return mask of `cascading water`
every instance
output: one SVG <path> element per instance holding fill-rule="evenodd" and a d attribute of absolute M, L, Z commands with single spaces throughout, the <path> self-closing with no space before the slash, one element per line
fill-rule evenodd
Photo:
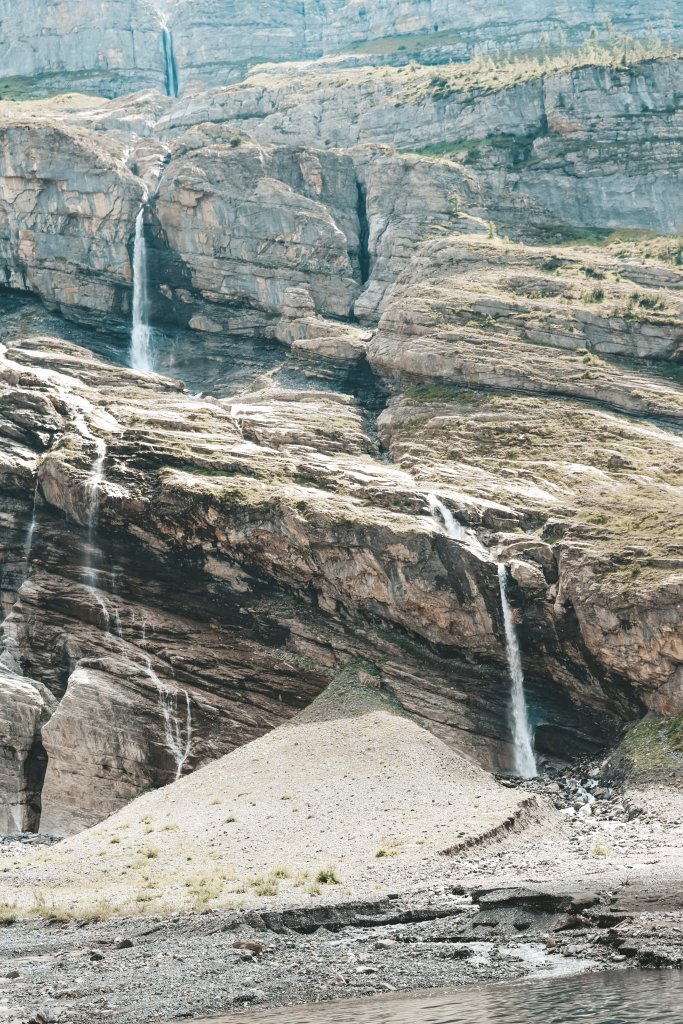
<path fill-rule="evenodd" d="M 105 477 L 105 466 L 107 451 L 106 442 L 100 437 L 92 433 L 82 413 L 78 411 L 75 415 L 76 425 L 81 435 L 95 446 L 96 455 L 89 478 L 86 484 L 86 499 L 85 524 L 87 528 L 87 537 L 83 568 L 83 581 L 90 591 L 94 601 L 100 609 L 106 631 L 109 632 L 110 622 L 109 610 L 99 591 L 98 582 L 98 573 L 93 564 L 93 553 L 95 547 L 99 506 L 99 492 Z"/>
<path fill-rule="evenodd" d="M 37 474 L 34 491 L 32 509 L 32 515 L 26 538 L 24 549 L 24 569 L 23 574 L 24 580 L 28 578 L 30 567 L 32 549 L 37 522 L 37 505 L 39 493 L 39 479 Z"/>
<path fill-rule="evenodd" d="M 130 355 L 130 365 L 134 370 L 149 372 L 153 369 L 151 347 L 151 330 L 147 323 L 148 307 L 147 284 L 147 259 L 144 226 L 145 207 L 143 205 L 136 219 L 135 230 L 133 262 L 133 316 Z"/>
<path fill-rule="evenodd" d="M 179 87 L 177 66 L 175 58 L 172 32 L 166 25 L 162 25 L 162 40 L 165 69 L 165 79 L 166 95 L 173 98 L 177 98 L 179 94 Z"/>
<path fill-rule="evenodd" d="M 502 612 L 504 621 L 507 660 L 511 684 L 510 721 L 513 739 L 515 774 L 522 778 L 533 778 L 538 775 L 528 717 L 524 688 L 524 679 L 520 649 L 512 611 L 507 596 L 507 569 L 503 563 L 497 565 Z M 426 499 L 435 522 L 441 520 L 448 536 L 452 539 L 466 543 L 481 557 L 490 560 L 490 553 L 472 533 L 454 517 L 451 511 L 433 494 L 429 494 Z"/>
<path fill-rule="evenodd" d="M 467 528 L 456 520 L 452 512 L 433 494 L 429 494 L 427 497 L 428 506 L 434 518 L 440 517 L 447 534 L 452 539 L 463 541 L 467 540 Z"/>
<path fill-rule="evenodd" d="M 507 596 L 507 569 L 504 563 L 498 563 L 498 574 L 505 632 L 507 659 L 512 686 L 510 711 L 513 741 L 515 774 L 522 778 L 536 778 L 537 770 L 528 716 L 524 688 L 524 679 L 520 649 L 512 611 Z"/>
<path fill-rule="evenodd" d="M 185 705 L 185 722 L 181 723 L 181 715 L 179 709 L 179 701 L 180 691 L 172 690 L 161 681 L 152 666 L 151 661 L 148 657 L 145 666 L 148 677 L 154 684 L 156 688 L 164 727 L 164 736 L 166 745 L 173 757 L 176 765 L 176 781 L 181 777 L 183 769 L 191 753 L 192 741 L 192 728 L 191 699 L 188 691 L 182 691 Z"/>

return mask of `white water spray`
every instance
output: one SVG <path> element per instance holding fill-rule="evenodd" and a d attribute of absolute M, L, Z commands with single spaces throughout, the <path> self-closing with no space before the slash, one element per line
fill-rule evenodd
<path fill-rule="evenodd" d="M 130 355 L 130 365 L 135 370 L 149 373 L 152 369 L 151 330 L 147 323 L 148 307 L 147 284 L 147 258 L 144 231 L 144 217 L 145 209 L 143 205 L 136 219 L 135 230 L 133 264 L 133 316 Z"/>
<path fill-rule="evenodd" d="M 106 442 L 100 437 L 92 433 L 82 413 L 78 411 L 75 415 L 75 421 L 80 434 L 95 446 L 96 456 L 85 488 L 86 498 L 85 524 L 87 528 L 86 548 L 83 567 L 83 579 L 91 594 L 93 600 L 98 606 L 101 612 L 105 630 L 108 634 L 110 627 L 110 617 L 107 605 L 99 592 L 98 583 L 98 573 L 93 564 L 93 554 L 96 538 L 100 488 L 105 478 L 105 465 L 107 453 Z"/>
<path fill-rule="evenodd" d="M 507 596 L 507 569 L 505 564 L 498 563 L 498 574 L 505 632 L 507 657 L 510 677 L 512 685 L 510 709 L 514 754 L 514 766 L 515 774 L 522 778 L 536 778 L 537 768 L 534 753 L 524 690 L 524 679 L 520 649 L 513 614 Z"/>
<path fill-rule="evenodd" d="M 174 759 L 176 767 L 176 781 L 181 777 L 183 769 L 191 753 L 192 741 L 192 727 L 191 700 L 189 692 L 173 690 L 164 684 L 153 669 L 150 658 L 146 658 L 146 673 L 155 686 L 157 691 L 159 704 L 164 725 L 164 735 L 166 746 Z M 184 722 L 181 721 L 181 712 L 179 706 L 179 698 L 181 692 L 184 699 Z"/>
<path fill-rule="evenodd" d="M 463 541 L 467 541 L 467 528 L 457 520 L 456 520 L 452 512 L 433 494 L 428 494 L 427 499 L 428 505 L 433 517 L 438 522 L 437 516 L 441 519 L 444 527 L 449 538 Z"/>

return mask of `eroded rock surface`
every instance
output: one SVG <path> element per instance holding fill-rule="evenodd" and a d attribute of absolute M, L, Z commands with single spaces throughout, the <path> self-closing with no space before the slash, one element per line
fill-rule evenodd
<path fill-rule="evenodd" d="M 677 712 L 683 699 L 681 621 L 681 253 L 677 237 L 652 237 L 679 220 L 678 117 L 679 59 L 658 59 L 623 68 L 588 65 L 535 73 L 507 64 L 494 84 L 473 66 L 376 68 L 332 61 L 254 72 L 244 83 L 174 99 L 151 91 L 109 102 L 78 97 L 3 106 L 0 157 L 0 257 L 6 288 L 0 325 L 1 569 L 3 688 L 9 711 L 3 743 L 8 812 L 35 826 L 42 780 L 42 828 L 65 833 L 93 824 L 149 787 L 158 787 L 270 731 L 309 703 L 355 658 L 416 721 L 485 768 L 513 768 L 509 669 L 497 563 L 503 562 L 538 751 L 557 756 L 593 750 L 646 711 Z M 143 206 L 148 308 L 157 376 L 123 369 L 130 331 L 135 223 Z M 624 239 L 606 237 L 616 223 L 632 229 Z"/>

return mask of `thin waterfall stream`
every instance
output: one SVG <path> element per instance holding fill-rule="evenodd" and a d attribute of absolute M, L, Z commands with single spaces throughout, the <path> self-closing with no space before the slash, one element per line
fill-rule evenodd
<path fill-rule="evenodd" d="M 511 688 L 509 716 L 513 742 L 514 773 L 522 779 L 536 778 L 537 768 L 526 702 L 521 652 L 512 609 L 507 596 L 507 569 L 505 563 L 497 563 L 501 605 L 504 623 L 506 652 Z M 479 556 L 490 561 L 492 556 L 472 531 L 459 522 L 448 508 L 433 494 L 428 494 L 427 499 L 429 509 L 435 521 L 441 520 L 447 535 L 452 539 L 468 544 Z"/>
<path fill-rule="evenodd" d="M 147 255 L 144 228 L 145 208 L 144 204 L 137 216 L 135 226 L 133 261 L 133 296 L 132 327 L 130 353 L 130 364 L 132 369 L 144 372 L 152 372 L 151 330 L 148 323 Z"/>
<path fill-rule="evenodd" d="M 511 694 L 510 713 L 513 742 L 515 774 L 524 779 L 535 778 L 537 774 L 537 767 L 534 753 L 525 695 L 521 652 L 512 610 L 507 595 L 507 566 L 503 563 L 498 563 L 498 574 L 505 632 L 507 660 L 512 687 Z"/>
<path fill-rule="evenodd" d="M 189 692 L 174 690 L 164 684 L 152 667 L 151 659 L 147 656 L 145 667 L 148 677 L 153 683 L 157 691 L 158 699 L 164 725 L 164 733 L 165 743 L 174 760 L 176 768 L 175 781 L 181 777 L 185 765 L 190 755 L 192 746 L 192 723 L 191 700 Z M 184 696 L 185 712 L 181 717 L 179 705 L 180 692 Z M 180 721 L 182 716 L 185 721 Z"/>
<path fill-rule="evenodd" d="M 25 581 L 28 578 L 30 569 L 31 557 L 35 532 L 37 524 L 37 506 L 39 494 L 40 483 L 38 471 L 36 474 L 36 481 L 33 495 L 32 512 L 31 519 L 27 533 L 24 548 L 24 564 L 23 575 Z"/>
<path fill-rule="evenodd" d="M 164 24 L 162 27 L 162 40 L 165 70 L 165 83 L 166 95 L 172 98 L 177 98 L 179 95 L 179 85 L 177 65 L 174 50 L 173 34 L 170 28 Z"/>

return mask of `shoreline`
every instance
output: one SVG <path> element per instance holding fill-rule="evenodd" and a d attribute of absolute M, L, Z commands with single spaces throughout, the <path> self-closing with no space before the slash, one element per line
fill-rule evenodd
<path fill-rule="evenodd" d="M 331 1001 L 423 991 L 629 967 L 675 967 L 683 965 L 683 911 L 679 878 L 662 879 L 656 892 L 649 878 L 633 878 L 613 891 L 604 886 L 516 886 L 463 889 L 460 885 L 381 899 L 269 910 L 265 906 L 241 912 L 212 910 L 199 914 L 125 918 L 91 923 L 22 921 L 0 930 L 0 968 L 12 1021 L 134 1024 L 214 1021 L 248 1012 Z"/>

